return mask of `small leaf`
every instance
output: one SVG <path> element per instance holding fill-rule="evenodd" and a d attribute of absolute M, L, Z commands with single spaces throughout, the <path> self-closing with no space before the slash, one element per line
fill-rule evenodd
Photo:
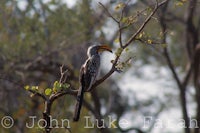
<path fill-rule="evenodd" d="M 183 6 L 183 2 L 177 2 L 176 1 L 175 6 Z"/>
<path fill-rule="evenodd" d="M 48 88 L 45 90 L 45 95 L 51 95 L 52 93 L 52 89 Z"/>
<path fill-rule="evenodd" d="M 24 88 L 25 90 L 29 90 L 30 88 L 29 84 L 28 86 L 27 84 Z"/>
<path fill-rule="evenodd" d="M 128 16 L 128 23 L 132 24 L 138 21 L 137 17 L 130 16 L 129 18 Z"/>
<path fill-rule="evenodd" d="M 36 91 L 38 91 L 38 86 L 31 86 L 31 90 Z"/>
<path fill-rule="evenodd" d="M 121 3 L 118 4 L 115 8 L 115 10 L 118 10 L 124 7 L 125 5 L 125 4 L 121 2 Z"/>
<path fill-rule="evenodd" d="M 117 38 L 113 41 L 116 43 L 119 43 L 119 38 Z"/>
<path fill-rule="evenodd" d="M 129 20 L 128 19 L 127 17 L 123 17 L 121 21 L 124 23 L 125 23 Z"/>
<path fill-rule="evenodd" d="M 148 12 L 152 12 L 152 8 L 148 7 L 147 10 Z"/>
<path fill-rule="evenodd" d="M 120 56 L 123 50 L 122 48 L 118 48 L 116 52 L 114 53 L 118 56 Z"/>
<path fill-rule="evenodd" d="M 152 40 L 149 39 L 147 40 L 148 44 L 152 44 Z"/>
<path fill-rule="evenodd" d="M 53 88 L 53 92 L 58 92 L 57 88 Z"/>
<path fill-rule="evenodd" d="M 57 81 L 55 81 L 53 85 L 54 88 L 58 88 L 59 86 L 59 82 Z"/>
<path fill-rule="evenodd" d="M 64 83 L 62 86 L 62 88 L 66 89 L 70 87 L 70 84 L 68 83 Z"/>
<path fill-rule="evenodd" d="M 129 50 L 128 46 L 126 49 L 125 47 L 125 51 L 128 52 Z"/>
<path fill-rule="evenodd" d="M 142 38 L 143 36 L 143 34 L 141 32 L 139 35 L 139 38 Z"/>
<path fill-rule="evenodd" d="M 30 96 L 31 98 L 35 96 L 35 94 L 31 93 Z"/>

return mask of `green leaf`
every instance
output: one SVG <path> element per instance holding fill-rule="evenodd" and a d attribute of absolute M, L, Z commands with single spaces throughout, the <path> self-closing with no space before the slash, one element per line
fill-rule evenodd
<path fill-rule="evenodd" d="M 138 37 L 140 40 L 143 36 L 143 34 L 141 32 Z"/>
<path fill-rule="evenodd" d="M 126 23 L 128 21 L 128 17 L 123 17 L 121 21 L 124 23 Z"/>
<path fill-rule="evenodd" d="M 40 87 L 36 86 L 31 86 L 31 90 L 36 91 L 38 91 L 38 88 Z"/>
<path fill-rule="evenodd" d="M 54 88 L 56 88 L 54 90 L 60 91 L 58 90 L 62 89 L 62 84 L 61 84 L 57 81 L 55 81 L 53 87 Z"/>
<path fill-rule="evenodd" d="M 120 56 L 123 50 L 123 48 L 118 48 L 116 52 L 114 53 L 118 56 Z"/>
<path fill-rule="evenodd" d="M 29 90 L 30 88 L 29 84 L 28 86 L 27 84 L 24 88 L 25 90 Z"/>
<path fill-rule="evenodd" d="M 53 85 L 54 88 L 58 88 L 59 86 L 59 82 L 57 81 L 55 81 Z"/>
<path fill-rule="evenodd" d="M 45 95 L 51 95 L 52 93 L 52 89 L 48 88 L 45 90 Z"/>
<path fill-rule="evenodd" d="M 58 89 L 57 88 L 53 88 L 53 92 L 58 92 Z"/>
<path fill-rule="evenodd" d="M 31 93 L 30 96 L 31 98 L 35 96 L 35 94 Z"/>
<path fill-rule="evenodd" d="M 66 89 L 70 87 L 70 84 L 68 83 L 64 83 L 62 86 L 62 88 Z"/>
<path fill-rule="evenodd" d="M 129 17 L 128 18 L 127 22 L 131 24 L 132 24 L 138 21 L 137 17 L 131 16 Z"/>
<path fill-rule="evenodd" d="M 119 38 L 117 38 L 113 41 L 116 43 L 119 43 Z"/>
<path fill-rule="evenodd" d="M 177 2 L 176 1 L 175 6 L 183 6 L 183 2 Z"/>
<path fill-rule="evenodd" d="M 148 44 L 152 44 L 152 40 L 149 39 L 147 40 Z"/>
<path fill-rule="evenodd" d="M 126 49 L 125 47 L 125 51 L 128 52 L 129 50 L 128 46 Z"/>
<path fill-rule="evenodd" d="M 125 4 L 121 2 L 122 3 L 117 4 L 117 7 L 116 5 L 115 10 L 118 10 L 124 7 L 125 5 Z"/>

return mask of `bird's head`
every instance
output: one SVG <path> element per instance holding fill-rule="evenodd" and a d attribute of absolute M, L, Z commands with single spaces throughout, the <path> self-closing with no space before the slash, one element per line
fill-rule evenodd
<path fill-rule="evenodd" d="M 112 53 L 112 52 L 111 48 L 107 45 L 93 45 L 89 47 L 87 53 L 87 54 L 89 57 L 93 55 L 98 54 L 104 51 L 108 51 Z"/>

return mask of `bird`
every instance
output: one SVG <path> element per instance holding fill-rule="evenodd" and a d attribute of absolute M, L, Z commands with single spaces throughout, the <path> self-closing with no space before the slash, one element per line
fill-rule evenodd
<path fill-rule="evenodd" d="M 77 98 L 73 120 L 76 121 L 78 121 L 80 116 L 81 109 L 83 101 L 84 92 L 90 90 L 95 81 L 100 69 L 100 61 L 101 59 L 100 54 L 104 51 L 108 51 L 112 53 L 112 52 L 111 48 L 107 45 L 103 45 L 99 43 L 97 44 L 95 44 L 89 47 L 87 51 L 87 55 L 88 57 L 84 64 L 81 66 L 79 78 L 80 85 L 77 96 L 76 98 Z"/>

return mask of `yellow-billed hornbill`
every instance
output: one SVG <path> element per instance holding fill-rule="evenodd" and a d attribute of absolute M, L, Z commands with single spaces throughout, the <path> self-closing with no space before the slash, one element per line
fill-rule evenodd
<path fill-rule="evenodd" d="M 74 117 L 74 121 L 78 121 L 79 120 L 80 112 L 83 100 L 84 91 L 90 90 L 93 84 L 94 83 L 99 72 L 100 64 L 100 53 L 104 51 L 107 51 L 112 52 L 111 48 L 109 46 L 105 45 L 93 45 L 88 48 L 87 53 L 88 58 L 82 66 L 80 70 L 80 74 L 79 79 L 80 85 L 79 90 L 77 96 L 77 102 L 75 108 Z"/>

